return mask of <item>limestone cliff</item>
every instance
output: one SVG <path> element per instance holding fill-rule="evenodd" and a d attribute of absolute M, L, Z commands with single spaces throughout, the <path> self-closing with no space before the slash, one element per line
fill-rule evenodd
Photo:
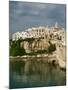
<path fill-rule="evenodd" d="M 25 41 L 21 42 L 21 47 L 23 47 L 25 49 L 26 53 L 29 53 L 34 51 L 35 52 L 39 50 L 48 50 L 48 48 L 50 45 L 49 41 L 45 40 L 47 39 L 36 39 L 31 42 Z M 56 47 L 56 49 L 51 55 L 51 56 L 55 55 L 56 58 L 53 59 L 52 57 L 52 60 L 57 60 L 58 63 L 61 68 L 65 68 L 66 64 L 65 58 L 66 60 L 65 53 L 66 55 L 65 50 L 65 45 L 62 45 L 64 44 L 60 41 L 61 42 L 58 41 L 52 40 L 50 41 L 53 45 L 54 43 Z M 50 55 L 49 54 L 49 56 L 50 56 Z"/>
<path fill-rule="evenodd" d="M 61 43 L 57 43 L 56 46 L 56 57 L 58 61 L 60 67 L 63 68 L 64 67 L 65 69 L 66 65 L 66 57 L 65 53 L 66 55 L 65 50 L 65 45 L 64 47 Z"/>
<path fill-rule="evenodd" d="M 23 47 L 25 49 L 26 53 L 29 53 L 33 51 L 43 50 L 47 50 L 49 45 L 48 41 L 45 39 L 35 39 L 35 40 L 30 43 L 31 42 L 25 41 L 21 42 L 21 47 Z"/>

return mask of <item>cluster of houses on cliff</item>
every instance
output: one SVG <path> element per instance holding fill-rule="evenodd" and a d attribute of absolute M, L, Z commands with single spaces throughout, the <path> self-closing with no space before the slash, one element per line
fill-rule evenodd
<path fill-rule="evenodd" d="M 57 39 L 63 41 L 65 41 L 65 31 L 63 27 L 62 29 L 59 25 L 58 27 L 58 23 L 57 23 L 52 27 L 47 27 L 49 26 L 43 27 L 44 26 L 37 27 L 33 27 L 26 30 L 22 32 L 17 32 L 12 35 L 12 39 L 13 41 L 16 40 L 20 39 L 21 37 L 21 39 L 30 38 L 40 38 L 40 37 L 44 39 L 46 39 L 50 38 L 56 40 Z"/>
<path fill-rule="evenodd" d="M 49 46 L 49 41 L 48 43 L 49 39 L 53 45 L 54 43 L 56 47 L 56 49 L 53 54 L 55 55 L 57 60 L 59 63 L 61 67 L 65 67 L 66 65 L 65 61 L 66 63 L 65 58 L 66 58 L 65 51 L 66 47 L 65 40 L 65 29 L 58 25 L 58 23 L 57 23 L 52 27 L 47 27 L 49 26 L 43 27 L 44 26 L 37 27 L 33 27 L 26 30 L 22 32 L 17 32 L 12 35 L 12 41 L 16 41 L 21 38 L 22 39 L 30 38 L 34 38 L 34 42 L 33 40 L 30 44 L 28 41 L 24 40 L 20 43 L 20 46 L 25 49 L 25 52 L 28 53 L 35 51 L 42 50 L 47 50 Z"/>

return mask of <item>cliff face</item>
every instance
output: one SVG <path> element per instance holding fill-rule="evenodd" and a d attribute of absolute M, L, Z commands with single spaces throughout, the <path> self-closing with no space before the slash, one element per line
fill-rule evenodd
<path fill-rule="evenodd" d="M 58 61 L 60 67 L 63 68 L 63 67 L 66 68 L 66 55 L 65 50 L 65 46 L 63 46 L 63 45 L 59 43 L 60 44 L 56 44 L 56 57 Z"/>
<path fill-rule="evenodd" d="M 42 39 L 38 40 L 40 39 L 35 39 L 35 40 L 31 42 L 25 41 L 21 42 L 21 47 L 23 47 L 25 49 L 26 53 L 30 53 L 32 51 L 45 50 L 47 50 L 49 45 L 48 41 L 44 40 L 46 39 Z"/>
<path fill-rule="evenodd" d="M 35 40 L 31 42 L 25 41 L 21 42 L 21 47 L 23 47 L 25 49 L 26 53 L 29 53 L 34 51 L 35 52 L 39 50 L 48 50 L 48 48 L 50 45 L 50 44 L 47 40 L 43 39 L 38 39 L 40 40 L 36 39 Z M 51 55 L 53 56 L 54 54 L 56 58 L 54 60 L 57 60 L 58 63 L 61 68 L 65 68 L 66 64 L 65 58 L 66 60 L 65 53 L 66 55 L 65 50 L 65 46 L 61 44 L 63 43 L 56 41 L 51 41 L 52 44 L 55 44 L 56 48 L 56 49 Z M 51 59 L 53 60 L 53 58 Z M 49 56 L 50 56 L 50 55 L 49 54 Z"/>

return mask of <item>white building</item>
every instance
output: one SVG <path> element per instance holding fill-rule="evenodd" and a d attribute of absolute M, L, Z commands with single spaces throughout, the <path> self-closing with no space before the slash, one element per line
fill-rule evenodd
<path fill-rule="evenodd" d="M 13 41 L 16 40 L 20 39 L 21 35 L 20 32 L 17 32 L 12 35 L 12 39 Z"/>
<path fill-rule="evenodd" d="M 56 40 L 66 41 L 65 40 L 65 32 L 64 28 L 59 27 L 57 22 L 55 25 L 56 26 L 51 27 L 50 32 L 50 38 Z"/>
<path fill-rule="evenodd" d="M 25 31 L 21 32 L 21 38 L 23 39 L 27 38 L 27 32 L 23 32 Z"/>
<path fill-rule="evenodd" d="M 12 40 L 17 40 L 21 38 L 23 39 L 28 38 L 33 38 L 31 37 L 35 38 L 39 38 L 42 37 L 40 38 L 51 39 L 58 40 L 65 41 L 65 32 L 64 28 L 59 27 L 57 22 L 55 25 L 55 26 L 49 28 L 48 26 L 44 27 L 42 26 L 38 27 L 34 27 L 27 29 L 24 31 L 20 33 L 21 32 L 14 33 L 12 36 Z"/>
<path fill-rule="evenodd" d="M 48 28 L 49 27 L 45 27 L 39 26 L 41 27 L 33 27 L 27 30 L 29 38 L 33 37 L 34 38 L 44 37 L 45 38 L 47 34 L 47 37 L 49 33 Z"/>

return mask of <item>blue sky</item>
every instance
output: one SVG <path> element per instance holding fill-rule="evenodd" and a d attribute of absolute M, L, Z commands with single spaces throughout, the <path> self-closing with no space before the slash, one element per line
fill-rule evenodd
<path fill-rule="evenodd" d="M 36 26 L 34 27 L 42 25 L 40 26 L 43 26 L 49 25 L 50 26 L 55 24 L 55 22 L 57 22 L 64 27 L 65 27 L 65 23 L 66 13 L 65 15 L 66 11 L 65 13 L 66 9 L 66 5 L 62 4 L 63 5 L 57 4 L 53 4 L 41 3 L 37 3 L 33 2 L 35 3 L 28 2 L 14 1 L 10 1 L 9 4 L 9 28 L 10 36 L 13 32 L 14 33 L 18 31 L 23 31 L 28 28 Z"/>

